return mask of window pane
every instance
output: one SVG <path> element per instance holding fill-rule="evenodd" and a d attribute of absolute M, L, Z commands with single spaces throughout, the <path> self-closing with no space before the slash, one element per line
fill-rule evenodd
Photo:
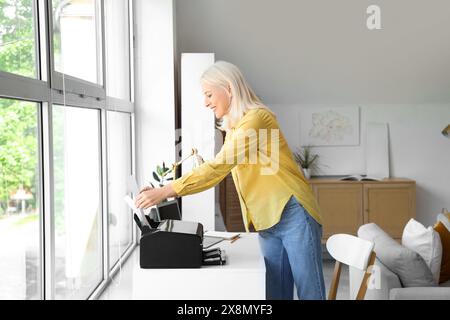
<path fill-rule="evenodd" d="M 101 55 L 101 30 L 99 2 L 95 0 L 53 0 L 53 36 L 54 58 L 55 70 L 75 77 L 95 83 L 102 84 Z"/>
<path fill-rule="evenodd" d="M 130 83 L 129 60 L 129 36 L 128 1 L 105 0 L 105 21 L 106 43 L 106 91 L 108 96 L 126 100 L 130 100 Z"/>
<path fill-rule="evenodd" d="M 119 258 L 131 243 L 132 239 L 132 213 L 123 199 L 127 192 L 127 179 L 132 174 L 131 161 L 131 119 L 130 114 L 118 112 L 113 112 L 107 111 L 108 153 L 108 175 L 109 227 L 109 240 L 110 262 L 111 267 L 117 262 Z"/>
<path fill-rule="evenodd" d="M 37 74 L 36 67 L 35 34 L 35 9 L 33 0 L 0 0 L 0 70 L 25 76 L 36 78 Z"/>
<path fill-rule="evenodd" d="M 37 117 L 38 105 L 35 103 L 4 99 L 0 99 L 0 258 L 0 299 L 40 299 L 41 280 L 40 276 L 41 272 L 40 241 L 39 232 L 40 228 L 39 199 L 38 143 L 37 136 Z"/>
<path fill-rule="evenodd" d="M 55 228 L 55 248 L 56 252 L 55 273 L 55 285 L 56 299 L 85 299 L 103 279 L 102 264 L 102 249 L 100 199 L 100 167 L 99 110 L 54 106 L 53 111 L 54 186 Z"/>

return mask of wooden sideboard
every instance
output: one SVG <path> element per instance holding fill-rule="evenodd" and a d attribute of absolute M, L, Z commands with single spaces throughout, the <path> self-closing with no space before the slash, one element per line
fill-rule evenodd
<path fill-rule="evenodd" d="M 393 178 L 380 181 L 342 181 L 336 178 L 319 177 L 308 180 L 311 186 L 320 208 L 323 220 L 323 241 L 335 233 L 344 233 L 356 235 L 359 227 L 364 224 L 373 222 L 378 225 L 395 239 L 401 239 L 403 229 L 410 218 L 414 218 L 416 214 L 416 186 L 415 181 L 409 179 Z M 220 204 L 225 225 L 228 231 L 244 231 L 239 199 L 230 173 L 220 184 Z"/>
<path fill-rule="evenodd" d="M 401 239 L 403 229 L 410 218 L 414 218 L 416 214 L 416 186 L 415 181 L 409 179 L 395 178 L 385 179 L 381 181 L 341 181 L 337 179 L 323 178 L 311 178 L 309 182 L 318 201 L 323 220 L 323 240 L 337 233 L 346 233 L 356 235 L 359 227 L 364 224 L 374 222 L 395 239 Z"/>

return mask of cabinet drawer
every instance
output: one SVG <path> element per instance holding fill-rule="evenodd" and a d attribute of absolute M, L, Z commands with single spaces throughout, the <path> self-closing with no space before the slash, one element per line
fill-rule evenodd
<path fill-rule="evenodd" d="M 323 223 L 323 237 L 327 238 L 332 235 L 338 233 L 356 234 L 359 227 L 363 223 L 362 206 L 362 186 L 358 184 L 345 185 L 341 184 L 327 184 L 325 185 L 314 185 L 313 190 L 319 205 Z"/>
<path fill-rule="evenodd" d="M 364 223 L 374 222 L 391 236 L 396 239 L 401 239 L 403 230 L 409 219 L 415 217 L 415 184 L 368 184 L 364 185 Z"/>

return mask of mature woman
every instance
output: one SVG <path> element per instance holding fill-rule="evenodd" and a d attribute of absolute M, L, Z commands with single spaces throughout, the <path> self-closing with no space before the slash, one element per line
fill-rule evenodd
<path fill-rule="evenodd" d="M 266 266 L 266 299 L 292 299 L 294 282 L 300 299 L 325 299 L 325 292 L 322 268 L 321 243 L 322 230 L 319 209 L 311 189 L 297 165 L 276 120 L 274 114 L 262 103 L 249 86 L 238 68 L 229 62 L 219 61 L 207 69 L 200 78 L 206 107 L 212 110 L 220 121 L 222 130 L 227 131 L 224 144 L 214 160 L 209 161 L 162 188 L 143 189 L 136 200 L 136 207 L 145 208 L 158 204 L 165 198 L 194 194 L 215 186 L 231 171 L 240 201 L 244 224 L 248 232 L 251 223 L 259 235 L 260 245 Z"/>

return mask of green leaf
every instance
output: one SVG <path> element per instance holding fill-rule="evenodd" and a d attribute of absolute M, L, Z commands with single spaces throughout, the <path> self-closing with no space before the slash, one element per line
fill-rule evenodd
<path fill-rule="evenodd" d="M 173 180 L 173 177 L 171 177 L 169 178 L 165 179 L 168 181 Z"/>
<path fill-rule="evenodd" d="M 162 168 L 158 165 L 157 166 L 157 171 L 158 175 L 162 176 L 163 174 Z"/>
<path fill-rule="evenodd" d="M 160 182 L 161 181 L 157 174 L 154 172 L 153 171 L 153 176 L 156 181 Z"/>

